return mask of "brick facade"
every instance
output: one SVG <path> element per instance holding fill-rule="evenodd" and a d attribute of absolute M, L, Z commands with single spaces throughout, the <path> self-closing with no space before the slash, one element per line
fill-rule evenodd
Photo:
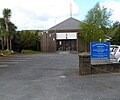
<path fill-rule="evenodd" d="M 77 37 L 75 45 L 76 46 L 75 50 L 79 52 L 86 51 L 87 46 L 83 38 L 79 36 L 78 32 L 79 33 L 81 29 L 79 25 L 80 25 L 80 21 L 77 20 L 73 18 L 70 18 L 60 23 L 44 32 L 43 33 L 41 40 L 41 51 L 49 52 L 53 52 L 57 51 L 57 46 L 56 33 L 68 33 L 75 32 L 77 33 Z M 71 41 L 72 43 L 72 40 L 69 40 L 69 42 Z M 61 39 L 60 41 L 62 41 Z M 67 39 L 66 40 L 67 42 Z"/>

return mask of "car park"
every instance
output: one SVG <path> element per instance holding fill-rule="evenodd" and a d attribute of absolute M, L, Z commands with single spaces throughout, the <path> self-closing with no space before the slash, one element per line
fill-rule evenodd
<path fill-rule="evenodd" d="M 111 62 L 115 63 L 120 62 L 120 46 L 114 46 L 111 51 L 110 54 L 110 62 Z"/>

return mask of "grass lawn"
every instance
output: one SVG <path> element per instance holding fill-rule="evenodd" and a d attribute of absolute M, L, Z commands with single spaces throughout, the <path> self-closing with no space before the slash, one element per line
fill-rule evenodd
<path fill-rule="evenodd" d="M 49 53 L 47 52 L 36 51 L 30 50 L 22 50 L 22 53 L 25 54 L 35 54 L 42 53 L 40 54 Z M 13 51 L 7 50 L 3 50 L 5 51 L 0 51 L 0 56 L 11 55 L 16 54 L 18 54 Z"/>
<path fill-rule="evenodd" d="M 36 51 L 30 50 L 22 50 L 22 53 L 24 53 L 28 54 L 26 53 L 31 54 L 36 54 L 41 53 L 42 54 L 49 53 L 47 52 Z"/>

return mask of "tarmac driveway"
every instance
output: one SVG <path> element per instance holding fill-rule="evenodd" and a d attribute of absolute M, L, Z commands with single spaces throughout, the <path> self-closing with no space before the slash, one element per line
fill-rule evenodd
<path fill-rule="evenodd" d="M 78 75 L 78 69 L 79 63 L 77 54 L 35 54 L 33 55 L 17 55 L 6 57 L 1 57 L 0 60 L 0 100 L 120 100 L 120 75 L 119 73 L 113 74 L 101 74 L 97 75 L 81 76 Z"/>

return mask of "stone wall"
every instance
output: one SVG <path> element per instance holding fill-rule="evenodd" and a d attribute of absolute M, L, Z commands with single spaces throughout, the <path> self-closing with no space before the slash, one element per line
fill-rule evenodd
<path fill-rule="evenodd" d="M 113 63 L 109 64 L 104 64 L 92 65 L 91 68 L 91 74 L 96 74 L 103 73 L 107 73 L 120 72 L 120 63 Z"/>
<path fill-rule="evenodd" d="M 88 55 L 79 55 L 79 74 L 82 75 L 98 74 L 103 73 L 115 73 L 113 72 L 117 73 L 115 72 L 120 72 L 120 63 L 115 63 L 101 64 L 97 64 L 91 65 L 91 62 L 90 55 L 86 54 Z"/>
<path fill-rule="evenodd" d="M 79 55 L 79 74 L 82 75 L 87 75 L 91 74 L 91 67 L 89 66 L 90 64 L 90 56 L 88 55 Z"/>

